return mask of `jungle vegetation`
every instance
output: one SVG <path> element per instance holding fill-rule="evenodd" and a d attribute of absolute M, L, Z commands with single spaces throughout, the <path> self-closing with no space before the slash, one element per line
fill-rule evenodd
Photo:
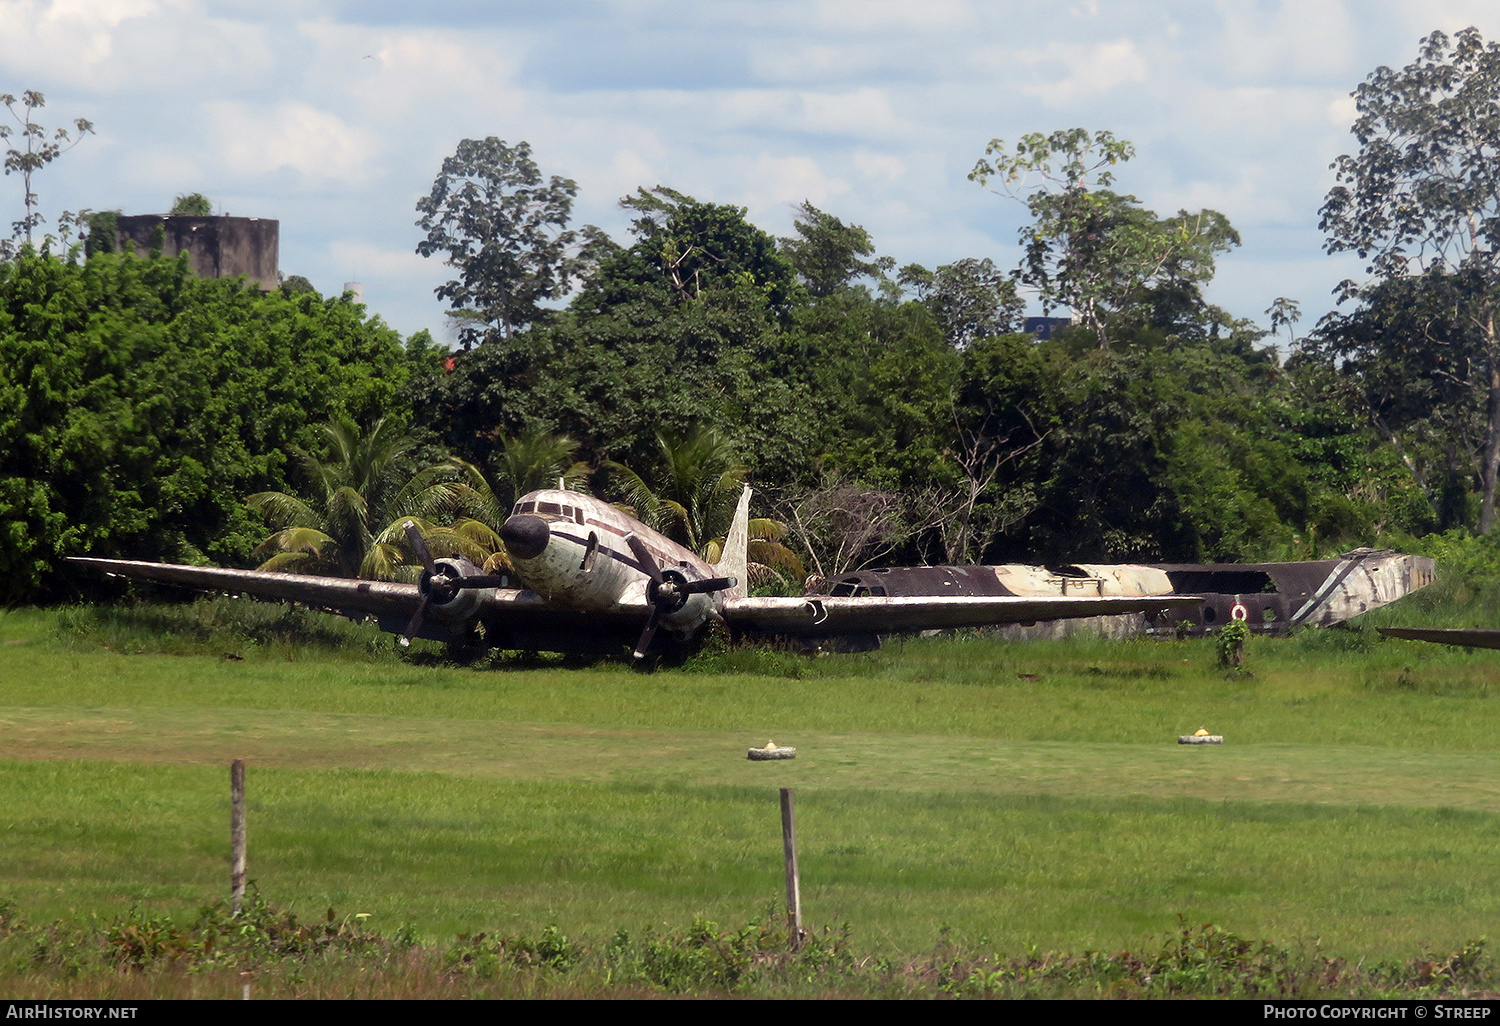
<path fill-rule="evenodd" d="M 1424 535 L 1489 530 L 1500 447 L 1500 397 L 1495 376 L 1494 161 L 1463 161 L 1500 145 L 1500 128 L 1479 116 L 1500 88 L 1500 47 L 1468 32 L 1429 36 L 1412 66 L 1378 69 L 1357 92 L 1356 152 L 1341 159 L 1323 215 L 1330 251 L 1353 249 L 1372 260 L 1370 284 L 1346 283 L 1335 308 L 1299 337 L 1297 303 L 1275 299 L 1264 326 L 1207 302 L 1203 289 L 1241 239 L 1225 216 L 1210 210 L 1158 214 L 1116 188 L 1134 149 L 1110 133 L 1078 129 L 993 141 L 970 177 L 1027 205 L 1022 264 L 1010 270 L 974 254 L 929 269 L 882 253 L 868 231 L 806 202 L 789 238 L 773 238 L 735 206 L 703 201 L 659 184 L 621 200 L 634 219 L 624 239 L 571 222 L 576 183 L 540 170 L 527 143 L 463 139 L 418 207 L 419 253 L 446 261 L 455 277 L 437 290 L 463 328 L 461 349 L 447 353 L 423 331 L 406 340 L 348 298 L 322 298 L 300 277 L 267 294 L 233 281 L 194 279 L 183 261 L 19 237 L 0 264 L 0 599 L 8 603 L 67 598 L 94 586 L 61 570 L 63 556 L 87 554 L 255 566 L 273 532 L 318 521 L 332 429 L 400 434 L 389 485 L 448 483 L 423 523 L 487 539 L 524 474 L 513 466 L 534 448 L 572 482 L 614 501 L 659 492 L 685 471 L 669 440 L 685 440 L 742 470 L 797 564 L 824 574 L 866 564 L 1308 558 L 1383 539 L 1420 547 Z M 1021 330 L 1027 295 L 1075 320 L 1043 340 Z M 310 504 L 302 521 L 269 522 L 245 500 L 273 493 Z M 706 544 L 723 528 L 682 520 L 684 539 Z M 1427 187 L 1454 166 L 1471 168 L 1461 190 Z M 399 536 L 382 564 L 400 567 Z"/>

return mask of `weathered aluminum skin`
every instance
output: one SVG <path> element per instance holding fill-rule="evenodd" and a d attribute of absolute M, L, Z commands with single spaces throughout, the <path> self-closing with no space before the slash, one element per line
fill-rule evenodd
<path fill-rule="evenodd" d="M 1432 559 L 1385 550 L 1357 549 L 1335 559 L 1265 564 L 1075 564 L 1044 567 L 1020 565 L 883 568 L 809 582 L 808 595 L 859 596 L 1009 595 L 1022 596 L 1130 596 L 1199 595 L 1202 599 L 1193 605 L 1126 615 L 1049 621 L 1000 628 L 1007 638 L 1056 637 L 1087 631 L 1113 637 L 1158 633 L 1207 634 L 1240 615 L 1256 633 L 1283 633 L 1304 625 L 1330 626 L 1396 600 L 1432 582 L 1435 568 Z"/>

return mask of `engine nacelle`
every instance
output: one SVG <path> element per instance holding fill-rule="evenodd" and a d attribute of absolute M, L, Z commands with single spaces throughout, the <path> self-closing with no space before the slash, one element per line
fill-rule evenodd
<path fill-rule="evenodd" d="M 665 591 L 671 591 L 682 585 L 706 579 L 703 575 L 692 573 L 688 567 L 675 567 L 662 570 L 662 584 L 648 586 L 647 599 L 659 609 L 661 624 L 680 636 L 686 636 L 699 627 L 717 612 L 719 603 L 712 592 L 683 593 L 669 599 L 661 594 Z"/>
<path fill-rule="evenodd" d="M 459 622 L 472 618 L 478 611 L 482 602 L 482 588 L 454 588 L 447 583 L 482 574 L 482 570 L 470 561 L 461 557 L 435 558 L 436 573 L 430 574 L 424 571 L 419 587 L 429 599 L 427 615 L 447 623 Z"/>

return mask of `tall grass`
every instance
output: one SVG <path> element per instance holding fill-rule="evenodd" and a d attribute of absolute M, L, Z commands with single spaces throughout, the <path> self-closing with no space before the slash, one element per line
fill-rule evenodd
<path fill-rule="evenodd" d="M 726 928 L 699 915 L 687 928 L 616 930 L 605 939 L 570 937 L 552 923 L 535 932 L 461 934 L 448 943 L 423 944 L 402 927 L 388 935 L 369 928 L 360 915 L 300 917 L 252 892 L 243 911 L 232 915 L 217 901 L 191 917 L 158 915 L 137 909 L 87 926 L 29 926 L 12 902 L 0 901 L 0 987 L 32 997 L 115 998 L 352 997 L 360 998 L 753 996 L 760 997 L 1223 997 L 1256 998 L 1487 997 L 1500 979 L 1482 939 L 1449 951 L 1366 965 L 1328 956 L 1315 943 L 1290 946 L 1246 939 L 1215 926 L 1180 920 L 1167 934 L 1119 952 L 1028 950 L 1010 955 L 956 941 L 944 930 L 931 948 L 903 958 L 861 953 L 849 927 L 806 930 L 794 951 L 785 918 L 770 903 L 762 915 Z"/>
<path fill-rule="evenodd" d="M 804 901 L 814 921 L 850 923 L 866 966 L 909 967 L 861 978 L 865 994 L 941 977 L 965 993 L 1076 993 L 1143 986 L 1144 940 L 1182 933 L 1178 916 L 1327 958 L 1411 966 L 1430 952 L 1460 952 L 1495 919 L 1500 883 L 1491 855 L 1500 826 L 1500 755 L 1495 742 L 1499 665 L 1492 654 L 1384 641 L 1368 630 L 1306 632 L 1292 639 L 1250 639 L 1245 675 L 1219 671 L 1210 640 L 1007 644 L 983 637 L 909 639 L 868 654 L 811 658 L 779 650 L 722 649 L 685 668 L 642 675 L 619 663 L 497 657 L 479 669 L 445 665 L 436 647 L 405 657 L 369 625 L 222 598 L 175 606 L 0 613 L 0 889 L 37 921 L 160 915 L 212 902 L 227 886 L 225 762 L 251 758 L 251 875 L 306 922 L 332 905 L 387 938 L 399 932 L 433 950 L 485 933 L 472 958 L 529 992 L 566 993 L 578 976 L 510 976 L 493 938 L 583 937 L 598 974 L 624 971 L 601 954 L 622 929 L 639 964 L 647 934 L 661 938 L 695 919 L 747 924 L 780 887 L 776 786 L 797 787 Z M 412 973 L 460 990 L 480 979 L 442 955 Z M 800 747 L 791 763 L 749 764 L 743 750 L 768 738 Z M 1175 738 L 1203 725 L 1227 737 L 1222 749 L 1177 747 Z M 662 983 L 626 972 L 629 984 L 653 993 Z M 1089 952 L 1135 951 L 1118 965 Z M 1453 617 L 1456 591 L 1431 614 Z"/>

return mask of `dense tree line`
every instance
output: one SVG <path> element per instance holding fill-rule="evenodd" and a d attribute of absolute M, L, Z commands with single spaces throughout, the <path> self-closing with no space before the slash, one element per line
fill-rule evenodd
<path fill-rule="evenodd" d="M 526 143 L 465 139 L 418 206 L 421 254 L 444 258 L 456 276 L 437 291 L 464 327 L 460 352 L 439 353 L 424 333 L 405 341 L 353 303 L 321 298 L 300 278 L 273 294 L 191 277 L 183 260 L 121 256 L 95 245 L 60 256 L 22 246 L 0 264 L 0 583 L 6 602 L 71 593 L 61 557 L 84 553 L 237 565 L 409 568 L 407 516 L 438 546 L 484 560 L 514 496 L 557 478 L 636 507 L 684 540 L 710 549 L 740 479 L 758 486 L 764 563 L 792 576 L 877 562 L 1212 560 L 1307 557 L 1393 535 L 1490 526 L 1500 451 L 1500 376 L 1495 315 L 1500 133 L 1500 49 L 1468 33 L 1430 36 L 1406 70 L 1379 69 L 1357 93 L 1359 152 L 1342 159 L 1323 216 L 1331 250 L 1352 249 L 1372 259 L 1369 284 L 1345 283 L 1339 309 L 1280 351 L 1265 330 L 1208 303 L 1202 289 L 1239 235 L 1213 210 L 1159 215 L 1112 187 L 1130 143 L 1081 129 L 993 142 L 971 177 L 1026 204 L 1022 265 L 1009 271 L 978 255 L 927 268 L 883 255 L 866 229 L 804 203 L 789 238 L 774 239 L 734 206 L 702 201 L 662 185 L 640 189 L 620 202 L 634 218 L 625 239 L 570 222 L 576 183 L 540 172 Z M 1078 319 L 1046 340 L 1020 332 L 1025 288 Z M 1273 330 L 1296 322 L 1297 304 L 1278 299 L 1268 311 Z"/>
<path fill-rule="evenodd" d="M 84 554 L 243 565 L 267 533 L 265 521 L 245 504 L 247 495 L 299 485 L 291 473 L 292 446 L 316 448 L 319 425 L 338 412 L 367 421 L 390 408 L 412 370 L 438 358 L 420 339 L 409 347 L 391 330 L 346 301 L 259 292 L 236 281 L 193 278 L 185 259 L 141 259 L 109 253 L 73 261 L 26 250 L 0 265 L 0 595 L 6 602 L 68 594 L 73 588 L 61 557 Z"/>
<path fill-rule="evenodd" d="M 406 393 L 421 423 L 434 426 L 446 448 L 480 464 L 495 460 L 503 438 L 532 431 L 576 439 L 596 490 L 613 496 L 609 464 L 651 468 L 659 437 L 713 424 L 731 440 L 772 510 L 818 566 L 872 558 L 913 561 L 1166 559 L 1187 561 L 1299 555 L 1371 539 L 1377 530 L 1424 530 L 1432 516 L 1418 489 L 1354 410 L 1328 404 L 1336 390 L 1313 359 L 1284 367 L 1260 329 L 1204 302 L 1200 285 L 1210 277 L 1214 254 L 1236 239 L 1226 220 L 1211 211 L 1160 219 L 1130 197 L 1111 194 L 1107 206 L 1151 271 L 1120 272 L 1121 287 L 1095 302 L 1096 328 L 1077 326 L 1043 342 L 1020 332 L 1016 280 L 973 257 L 930 270 L 877 257 L 868 232 L 805 204 L 789 239 L 776 240 L 746 220 L 744 211 L 657 187 L 622 201 L 638 215 L 628 245 L 598 243 L 581 288 L 564 308 L 536 311 L 523 332 L 498 322 L 447 369 L 411 383 Z M 1105 226 L 1095 221 L 1087 259 L 1097 261 Z M 1058 233 L 1053 264 L 1068 267 L 1066 231 Z"/>

